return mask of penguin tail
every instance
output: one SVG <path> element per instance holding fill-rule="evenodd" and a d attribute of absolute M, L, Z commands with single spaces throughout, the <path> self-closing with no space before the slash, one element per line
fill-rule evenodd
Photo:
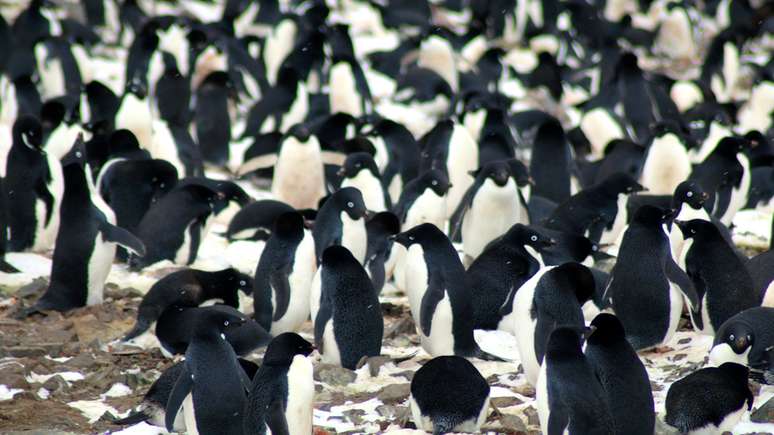
<path fill-rule="evenodd" d="M 140 423 L 149 420 L 151 416 L 147 414 L 144 409 L 136 412 L 130 413 L 127 417 L 119 419 L 114 419 L 111 424 L 118 425 L 132 425 Z"/>
<path fill-rule="evenodd" d="M 137 337 L 145 332 L 149 329 L 150 324 L 146 320 L 138 319 L 134 326 L 121 340 L 125 342 Z"/>
<path fill-rule="evenodd" d="M 14 273 L 20 273 L 20 271 L 12 265 L 6 261 L 2 259 L 0 259 L 0 272 L 11 274 Z"/>
<path fill-rule="evenodd" d="M 433 435 L 442 435 L 448 433 L 453 432 L 455 427 L 458 423 L 454 419 L 447 416 L 438 416 L 433 419 Z"/>

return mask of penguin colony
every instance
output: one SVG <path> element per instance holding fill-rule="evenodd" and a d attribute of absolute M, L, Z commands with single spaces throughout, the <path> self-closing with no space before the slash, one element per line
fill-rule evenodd
<path fill-rule="evenodd" d="M 184 356 L 155 382 L 136 409 L 116 425 L 144 422 L 179 432 L 211 434 L 312 434 L 315 364 L 326 363 L 354 370 L 381 354 L 385 329 L 380 298 L 390 291 L 409 308 L 423 354 L 410 386 L 408 426 L 435 433 L 479 431 L 490 414 L 490 386 L 477 367 L 496 361 L 534 386 L 540 429 L 545 434 L 654 434 L 658 419 L 680 433 L 721 433 L 732 430 L 751 408 L 755 399 L 747 382 L 774 383 L 774 259 L 771 249 L 749 259 L 733 243 L 734 218 L 741 209 L 774 211 L 774 7 L 759 0 L 727 0 L 700 2 L 605 0 L 278 1 L 164 2 L 94 0 L 61 3 L 32 0 L 29 4 L 5 6 L 0 17 L 0 280 L 24 271 L 16 252 L 51 254 L 49 286 L 35 304 L 19 307 L 15 315 L 25 319 L 102 303 L 105 280 L 114 267 L 140 274 L 160 263 L 179 269 L 158 280 L 141 300 L 135 325 L 117 345 L 132 345 L 150 334 L 167 357 Z M 643 360 L 668 350 L 678 329 L 715 337 L 706 366 L 672 383 L 659 416 Z M 229 243 L 250 243 L 257 263 L 214 270 L 191 269 L 206 241 L 224 237 Z M 515 361 L 481 349 L 473 330 L 500 330 L 520 356 Z M 211 231 L 214 223 L 227 223 L 226 233 Z"/>

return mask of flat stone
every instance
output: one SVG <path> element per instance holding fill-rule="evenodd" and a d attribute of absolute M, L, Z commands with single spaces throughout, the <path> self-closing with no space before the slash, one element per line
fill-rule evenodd
<path fill-rule="evenodd" d="M 47 354 L 47 352 L 45 348 L 41 346 L 13 346 L 0 350 L 0 355 L 4 356 L 19 357 L 29 357 L 34 358 L 41 357 Z"/>
<path fill-rule="evenodd" d="M 70 388 L 67 382 L 61 375 L 54 375 L 45 381 L 42 385 L 42 387 L 48 390 L 52 393 L 56 393 L 65 391 Z"/>
<path fill-rule="evenodd" d="M 506 408 L 518 405 L 523 403 L 523 401 L 516 397 L 500 397 L 491 399 L 491 404 L 498 408 Z"/>
<path fill-rule="evenodd" d="M 535 388 L 530 385 L 526 383 L 515 387 L 513 391 L 523 396 L 530 397 L 535 397 Z"/>
<path fill-rule="evenodd" d="M 48 280 L 44 278 L 36 278 L 31 282 L 21 287 L 17 290 L 16 295 L 22 298 L 26 298 L 41 295 L 48 286 Z"/>
<path fill-rule="evenodd" d="M 17 361 L 10 361 L 0 364 L 0 375 L 1 383 L 6 385 L 10 388 L 23 389 L 29 388 L 29 384 L 26 379 L 25 368 L 23 364 Z"/>
<path fill-rule="evenodd" d="M 520 433 L 524 433 L 527 431 L 527 427 L 521 418 L 515 415 L 508 414 L 504 414 L 499 417 L 499 422 L 504 432 L 514 434 Z"/>
<path fill-rule="evenodd" d="M 407 384 L 393 384 L 386 386 L 379 392 L 377 396 L 383 403 L 390 404 L 398 403 L 403 401 L 407 399 L 410 393 L 410 384 L 406 383 Z"/>
<path fill-rule="evenodd" d="M 539 426 L 540 423 L 537 411 L 534 407 L 530 406 L 523 408 L 523 412 L 527 418 L 528 425 L 533 426 Z"/>
<path fill-rule="evenodd" d="M 314 368 L 314 378 L 316 381 L 325 383 L 334 386 L 344 386 L 354 382 L 357 377 L 356 373 L 343 367 L 327 364 L 320 364 Z"/>
<path fill-rule="evenodd" d="M 774 398 L 771 398 L 765 403 L 760 407 L 756 409 L 751 413 L 750 418 L 751 421 L 757 423 L 769 423 L 774 422 Z"/>

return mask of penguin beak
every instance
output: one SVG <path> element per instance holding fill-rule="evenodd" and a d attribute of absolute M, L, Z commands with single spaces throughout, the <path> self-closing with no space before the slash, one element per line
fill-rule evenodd
<path fill-rule="evenodd" d="M 534 188 L 535 184 L 535 180 L 530 176 L 529 176 L 526 181 L 528 185 L 533 186 Z"/>
<path fill-rule="evenodd" d="M 376 212 L 369 210 L 365 210 L 363 216 L 366 220 L 370 220 L 376 213 Z"/>
<path fill-rule="evenodd" d="M 709 194 L 706 192 L 702 192 L 701 195 L 702 202 L 703 202 L 709 199 Z"/>
<path fill-rule="evenodd" d="M 344 176 L 346 172 L 344 167 L 343 166 L 339 168 L 339 169 L 336 173 L 336 175 L 340 177 L 344 177 Z"/>
<path fill-rule="evenodd" d="M 734 339 L 735 348 L 741 350 L 745 349 L 747 346 L 747 338 L 744 336 L 739 336 L 741 337 L 736 337 L 735 341 Z"/>

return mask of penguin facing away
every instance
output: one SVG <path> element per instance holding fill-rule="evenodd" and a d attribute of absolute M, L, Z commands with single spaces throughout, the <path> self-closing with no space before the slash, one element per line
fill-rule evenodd
<path fill-rule="evenodd" d="M 244 435 L 264 435 L 267 428 L 274 434 L 304 434 L 312 432 L 312 418 L 314 391 L 312 363 L 308 357 L 314 350 L 313 346 L 297 334 L 288 332 L 276 336 L 269 344 L 261 366 L 253 378 L 244 410 L 243 431 Z"/>

